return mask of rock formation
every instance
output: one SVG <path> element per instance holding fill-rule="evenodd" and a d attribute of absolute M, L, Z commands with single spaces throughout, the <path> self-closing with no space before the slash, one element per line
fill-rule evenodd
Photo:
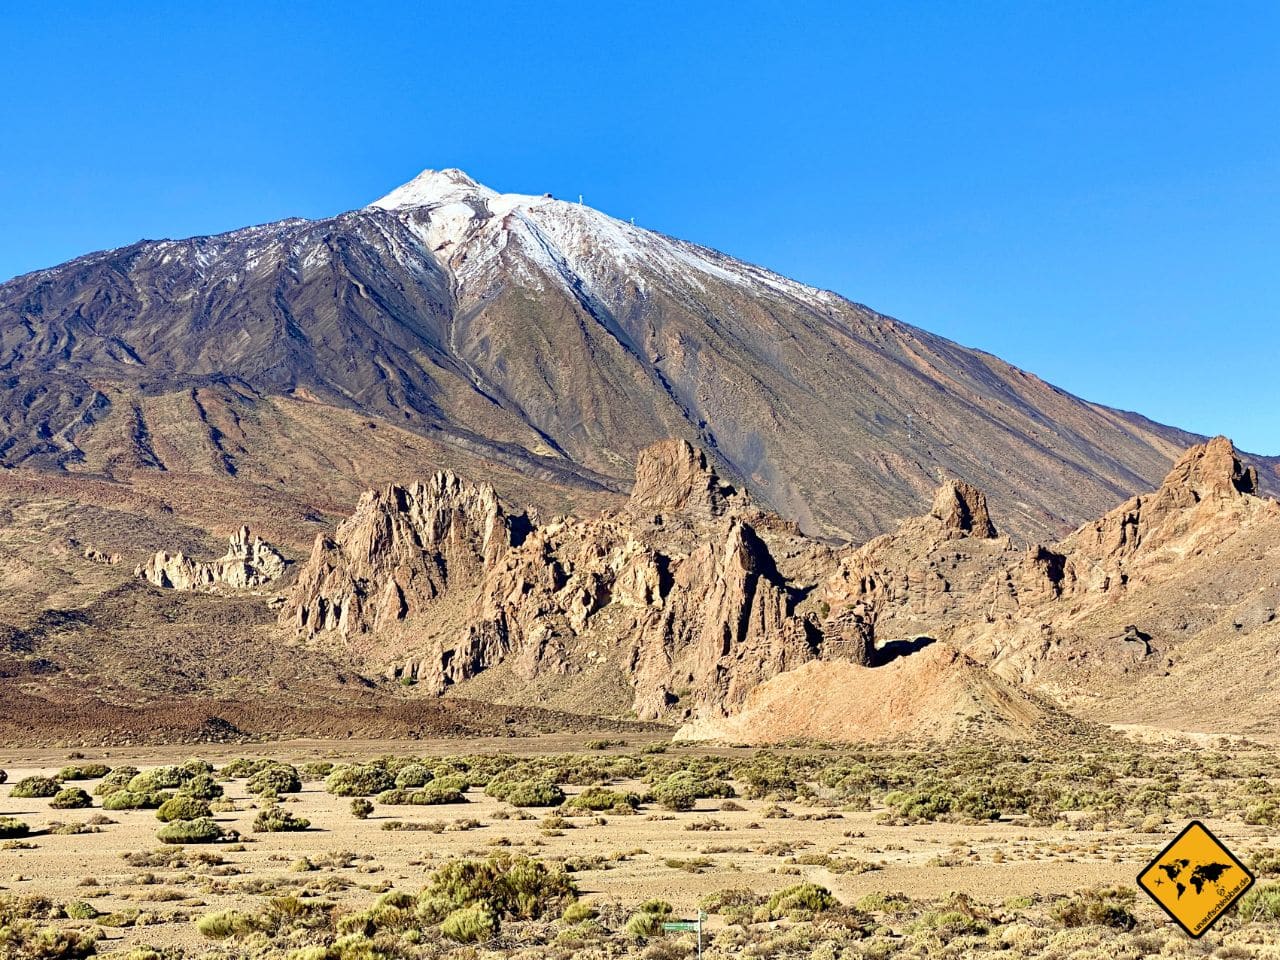
<path fill-rule="evenodd" d="M 741 701 L 756 682 L 817 655 L 818 640 L 810 624 L 795 614 L 792 596 L 765 541 L 753 526 L 750 504 L 720 480 L 702 453 L 682 441 L 665 441 L 644 449 L 637 460 L 635 490 L 624 509 L 592 518 L 558 518 L 517 537 L 492 491 L 439 474 L 430 485 L 366 495 L 333 537 L 321 536 L 280 619 L 307 635 L 333 630 L 348 638 L 371 634 L 361 648 L 392 663 L 388 672 L 438 694 L 500 665 L 524 683 L 548 675 L 570 678 L 599 670 L 616 672 L 634 691 L 633 702 L 618 705 L 648 717 L 697 708 L 719 712 Z M 764 516 L 778 537 L 803 539 L 786 523 Z"/>
<path fill-rule="evenodd" d="M 835 570 L 820 587 L 820 594 L 830 617 L 822 629 L 829 635 L 851 631 L 872 651 L 876 639 L 889 640 L 906 638 L 921 633 L 934 634 L 961 612 L 967 613 L 989 579 L 1017 556 L 1008 537 L 997 537 L 983 492 L 962 481 L 951 479 L 939 485 L 930 514 L 901 521 L 898 531 L 874 539 L 861 546 L 847 548 L 838 556 Z"/>
<path fill-rule="evenodd" d="M 1180 457 L 1158 490 L 1132 499 L 1055 544 L 1018 545 L 995 530 L 983 492 L 958 479 L 943 481 L 929 513 L 902 521 L 894 533 L 832 551 L 725 486 L 702 454 L 681 441 L 661 442 L 640 452 L 632 496 L 624 507 L 589 517 L 559 517 L 539 525 L 505 509 L 492 491 L 439 473 L 430 483 L 366 494 L 334 534 L 321 536 L 279 617 L 304 637 L 333 632 L 367 665 L 433 694 L 461 693 L 506 703 L 554 696 L 556 708 L 664 719 L 713 718 L 766 709 L 753 690 L 793 690 L 797 668 L 818 660 L 801 675 L 872 691 L 889 675 L 920 679 L 898 661 L 915 661 L 934 639 L 958 653 L 950 659 L 930 653 L 931 671 L 967 676 L 946 689 L 976 691 L 974 714 L 1021 724 L 1001 684 L 1023 684 L 1071 699 L 1133 681 L 1151 684 L 1175 668 L 1182 642 L 1228 629 L 1232 638 L 1279 633 L 1280 577 L 1233 575 L 1223 583 L 1217 556 L 1263 556 L 1280 535 L 1280 504 L 1251 495 L 1254 479 L 1225 440 L 1214 440 Z M 1195 577 L 1219 577 L 1205 592 Z M 1230 611 L 1218 610 L 1217 598 L 1231 598 Z"/>
<path fill-rule="evenodd" d="M 642 451 L 637 460 L 634 484 L 629 503 L 633 511 L 657 514 L 679 513 L 692 517 L 709 518 L 723 513 L 729 500 L 735 493 L 733 488 L 723 483 L 710 467 L 704 453 L 683 440 L 672 439 L 659 442 Z"/>
<path fill-rule="evenodd" d="M 961 480 L 952 479 L 944 482 L 938 489 L 934 497 L 931 515 L 942 522 L 946 529 L 960 535 L 970 535 L 983 538 L 995 538 L 996 531 L 988 512 L 986 496 L 981 490 Z"/>
<path fill-rule="evenodd" d="M 527 522 L 523 516 L 508 517 L 491 486 L 465 483 L 450 472 L 436 472 L 428 482 L 405 487 L 391 485 L 381 492 L 369 491 L 362 496 L 353 515 L 339 526 L 333 536 L 319 534 L 280 621 L 308 635 L 335 630 L 345 637 L 384 630 L 422 613 L 426 606 L 452 589 L 463 590 L 476 585 L 484 572 L 520 538 Z"/>
<path fill-rule="evenodd" d="M 286 560 L 276 547 L 257 536 L 252 536 L 248 527 L 241 527 L 230 539 L 227 553 L 221 558 L 211 561 L 197 561 L 178 553 L 172 555 L 160 550 L 144 564 L 135 568 L 134 575 L 147 580 L 158 587 L 182 590 L 210 589 L 222 586 L 238 589 L 262 586 L 279 579 L 285 571 Z"/>

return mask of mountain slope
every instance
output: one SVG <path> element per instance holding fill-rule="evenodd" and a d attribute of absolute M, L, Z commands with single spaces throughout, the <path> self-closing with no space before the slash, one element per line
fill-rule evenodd
<path fill-rule="evenodd" d="M 124 477 L 178 468 L 256 483 L 298 497 L 325 493 L 325 470 L 290 472 L 281 464 L 324 460 L 324 437 L 295 438 L 279 425 L 289 401 L 314 405 L 319 420 L 367 417 L 371 433 L 391 427 L 423 437 L 436 452 L 422 469 L 459 456 L 528 478 L 526 501 L 561 501 L 570 490 L 603 497 L 628 488 L 638 450 L 662 437 L 680 437 L 707 449 L 724 475 L 809 532 L 862 537 L 889 529 L 894 518 L 917 513 L 943 474 L 959 475 L 987 490 L 1003 510 L 996 523 L 1026 537 L 1061 532 L 1158 480 L 1194 435 L 1079 400 L 1008 364 L 724 255 L 617 221 L 584 206 L 541 197 L 496 194 L 457 171 L 427 172 L 368 207 L 322 221 L 289 220 L 204 239 L 148 242 L 89 256 L 0 284 L 0 463 Z M 1263 465 L 1263 489 L 1276 487 L 1276 461 L 1252 458 Z"/>

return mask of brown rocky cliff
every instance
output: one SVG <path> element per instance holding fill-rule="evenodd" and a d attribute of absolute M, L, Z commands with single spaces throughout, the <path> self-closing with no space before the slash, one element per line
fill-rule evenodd
<path fill-rule="evenodd" d="M 628 507 L 635 512 L 656 514 L 677 513 L 691 517 L 711 517 L 723 514 L 735 492 L 732 487 L 722 482 L 710 465 L 704 453 L 683 440 L 671 439 L 656 443 L 642 450 L 637 457 L 634 483 Z"/>
<path fill-rule="evenodd" d="M 698 708 L 719 712 L 740 701 L 758 681 L 817 655 L 814 628 L 794 613 L 791 589 L 753 522 L 763 523 L 782 543 L 797 544 L 789 553 L 794 562 L 808 542 L 793 526 L 761 512 L 717 476 L 704 454 L 681 440 L 656 443 L 637 457 L 635 490 L 625 510 L 590 518 L 558 518 L 518 537 L 492 490 L 463 484 L 451 475 L 436 475 L 431 484 L 367 494 L 333 536 L 320 536 L 280 621 L 308 635 L 334 630 L 348 637 L 364 635 L 359 648 L 391 665 L 388 674 L 412 680 L 425 690 L 441 694 L 500 665 L 511 679 L 505 694 L 518 699 L 520 685 L 547 677 L 573 678 L 612 672 L 633 690 L 632 702 L 618 705 L 648 718 Z"/>
<path fill-rule="evenodd" d="M 1247 633 L 1251 624 L 1268 625 L 1274 617 L 1280 573 L 1267 559 L 1269 546 L 1280 534 L 1280 503 L 1255 496 L 1255 471 L 1242 465 L 1229 440 L 1219 437 L 1184 452 L 1158 489 L 1132 498 L 1051 546 L 1032 545 L 1016 561 L 994 572 L 979 601 L 954 618 L 949 636 L 962 638 L 967 651 L 1007 674 L 1066 696 L 1096 700 L 1136 679 L 1156 690 L 1162 677 L 1178 677 L 1179 664 Z M 1211 673 L 1227 669 L 1228 660 L 1214 663 Z M 1202 694 L 1214 696 L 1211 685 Z"/>
<path fill-rule="evenodd" d="M 1218 436 L 1205 444 L 1194 446 L 1178 459 L 1156 491 L 1133 497 L 1098 520 L 1082 525 L 1055 549 L 1064 556 L 1070 582 L 1067 593 L 1103 593 L 1128 587 L 1135 577 L 1146 580 L 1160 577 L 1159 558 L 1184 557 L 1189 551 L 1202 550 L 1235 533 L 1238 525 L 1270 503 L 1255 496 L 1256 470 L 1242 466 L 1229 439 Z"/>
<path fill-rule="evenodd" d="M 418 614 L 449 589 L 475 586 L 484 570 L 507 552 L 525 523 L 524 517 L 508 517 L 491 486 L 465 483 L 450 472 L 437 472 L 428 482 L 365 492 L 351 517 L 339 525 L 334 535 L 320 535 L 281 614 L 281 622 L 310 635 L 334 629 L 345 636 L 382 631 Z"/>
<path fill-rule="evenodd" d="M 976 596 L 996 571 L 1001 570 L 1017 556 L 1009 538 L 997 537 L 983 492 L 963 481 L 949 478 L 938 487 L 930 514 L 901 521 L 898 530 L 845 550 L 838 556 L 835 569 L 818 590 L 828 615 L 822 631 L 831 639 L 843 640 L 849 646 L 833 642 L 831 654 L 844 647 L 854 662 L 870 662 L 875 640 L 906 639 L 920 633 L 938 634 L 957 616 L 966 615 Z"/>
<path fill-rule="evenodd" d="M 979 489 L 961 480 L 952 479 L 944 482 L 938 489 L 934 497 L 931 515 L 941 521 L 948 530 L 983 538 L 995 538 L 996 530 L 989 516 L 986 495 Z"/>

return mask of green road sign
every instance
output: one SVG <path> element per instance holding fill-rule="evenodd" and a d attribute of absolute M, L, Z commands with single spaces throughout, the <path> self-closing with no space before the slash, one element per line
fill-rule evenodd
<path fill-rule="evenodd" d="M 664 931 L 697 931 L 699 927 L 698 921 L 681 921 L 677 922 L 668 922 L 662 924 Z"/>

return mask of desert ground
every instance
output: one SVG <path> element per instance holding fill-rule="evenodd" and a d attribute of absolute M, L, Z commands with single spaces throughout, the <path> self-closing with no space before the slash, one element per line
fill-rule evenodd
<path fill-rule="evenodd" d="M 661 933 L 656 924 L 706 911 L 706 956 L 1011 956 L 1118 957 L 1151 955 L 1271 956 L 1280 940 L 1280 848 L 1271 835 L 1278 818 L 1272 751 L 1246 742 L 1141 742 L 1117 735 L 1089 743 L 809 746 L 770 750 L 669 744 L 658 734 L 586 741 L 581 735 L 422 741 L 308 741 L 190 747 L 0 750 L 8 782 L 0 791 L 0 913 L 0 956 L 236 957 L 349 958 L 504 955 L 683 957 L 696 950 L 692 933 Z M 1202 818 L 1259 877 L 1253 892 L 1198 943 L 1176 929 L 1134 886 L 1136 873 L 1193 817 Z M 157 802 L 219 793 L 206 811 L 190 810 L 167 826 L 197 823 L 203 811 L 217 826 L 208 842 L 160 842 Z M 486 863 L 494 881 L 523 876 L 523 898 L 503 899 L 475 877 Z M 306 829 L 263 829 L 262 816 L 284 811 Z M 25 797 L 21 783 L 40 785 L 39 777 L 55 780 L 55 796 Z M 92 805 L 59 809 L 79 788 Z M 147 805 L 119 810 L 112 793 Z M 343 781 L 343 770 L 377 774 Z"/>

